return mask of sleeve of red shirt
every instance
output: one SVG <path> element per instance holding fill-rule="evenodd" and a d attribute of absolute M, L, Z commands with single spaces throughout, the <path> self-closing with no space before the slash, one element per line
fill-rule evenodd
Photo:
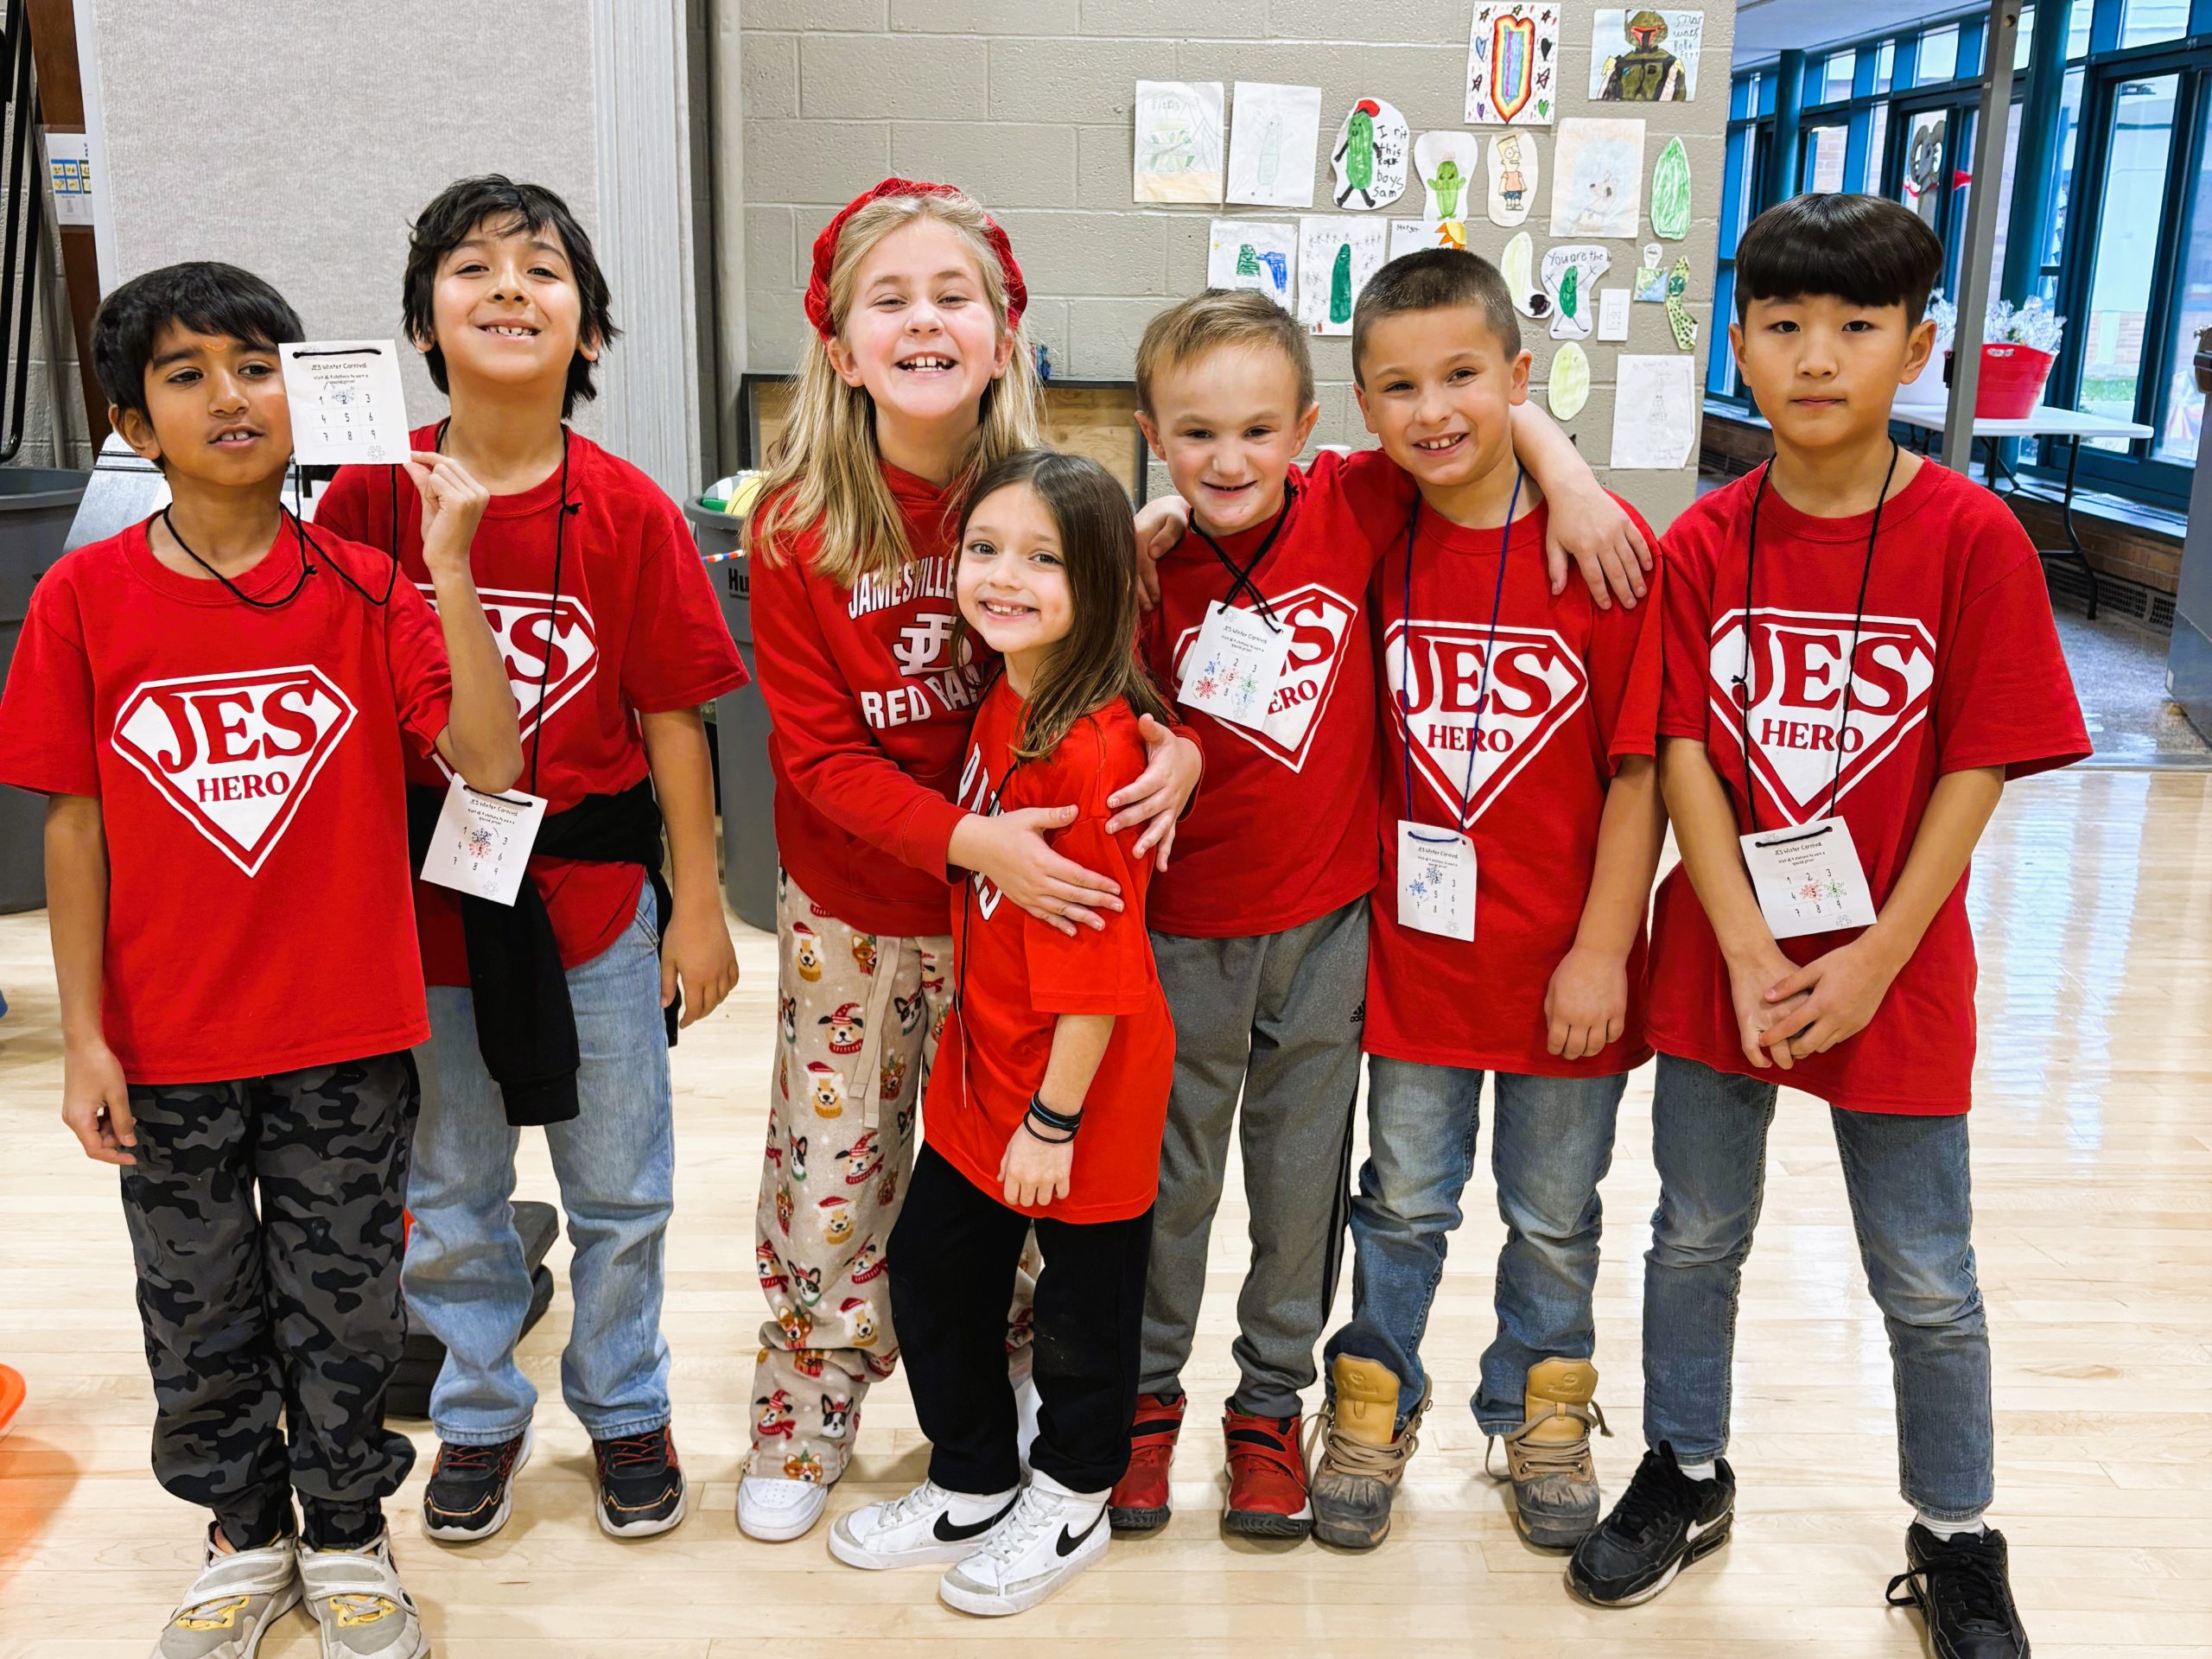
<path fill-rule="evenodd" d="M 1996 563 L 2008 566 L 2001 575 L 1966 597 L 1950 639 L 1934 705 L 1941 772 L 2003 766 L 2009 779 L 2074 763 L 2091 753 L 2089 741 L 2061 647 L 2039 560 L 2024 533 L 2005 512 L 2006 523 L 1993 532 L 2005 545 L 1998 560 L 1969 562 L 1969 581 Z"/>
<path fill-rule="evenodd" d="M 1368 553 L 1376 557 L 1402 542 L 1419 496 L 1414 479 L 1378 447 L 1339 457 L 1327 451 L 1316 459 L 1315 474 L 1325 477 L 1324 468 L 1332 467 L 1356 521 L 1368 535 Z"/>
<path fill-rule="evenodd" d="M 1595 611 L 1591 666 L 1596 715 L 1608 759 L 1615 766 L 1623 757 L 1655 755 L 1663 684 L 1664 638 L 1666 632 L 1663 562 L 1655 561 L 1646 600 L 1631 611 L 1618 606 Z M 1621 502 L 1649 546 L 1658 545 L 1658 539 L 1633 508 Z"/>
<path fill-rule="evenodd" d="M 0 782 L 49 795 L 99 796 L 93 677 L 83 645 L 73 594 L 56 568 L 40 581 L 33 592 L 0 699 Z"/>
<path fill-rule="evenodd" d="M 1053 772 L 1037 781 L 1047 798 L 1077 798 L 1084 803 L 1083 817 L 1048 838 L 1056 852 L 1117 883 L 1128 906 L 1119 912 L 1103 912 L 1103 931 L 1080 929 L 1071 938 L 1024 912 L 1023 935 L 1032 1006 L 1042 1013 L 1116 1015 L 1139 1013 L 1147 1007 L 1155 975 L 1142 905 L 1133 901 L 1144 891 L 1128 850 L 1141 830 L 1109 836 L 1104 798 L 1117 785 L 1108 773 L 1116 768 L 1114 747 L 1103 743 L 1096 721 L 1087 719 L 1073 728 L 1053 755 Z"/>
<path fill-rule="evenodd" d="M 942 875 L 949 867 L 949 837 L 966 814 L 960 806 L 909 777 L 879 746 L 823 634 L 810 597 L 814 577 L 804 568 L 803 556 L 785 550 L 775 560 L 751 557 L 751 614 L 760 684 L 776 731 L 786 777 L 817 810 L 917 869 Z"/>
<path fill-rule="evenodd" d="M 1652 576 L 1662 594 L 1656 608 L 1662 620 L 1658 642 L 1662 657 L 1662 688 L 1656 735 L 1707 741 L 1709 732 L 1709 667 L 1711 626 L 1710 563 L 1680 520 L 1663 540 Z M 1656 580 L 1661 568 L 1667 571 L 1663 583 Z"/>
<path fill-rule="evenodd" d="M 392 584 L 385 619 L 387 664 L 400 723 L 420 741 L 426 753 L 434 750 L 435 741 L 449 723 L 452 691 L 449 664 L 442 627 L 435 613 L 414 584 L 403 579 Z"/>
<path fill-rule="evenodd" d="M 646 714 L 698 707 L 749 683 L 747 675 L 680 507 L 659 496 L 645 531 L 629 636 L 624 652 L 621 676 L 622 696 L 632 709 Z"/>

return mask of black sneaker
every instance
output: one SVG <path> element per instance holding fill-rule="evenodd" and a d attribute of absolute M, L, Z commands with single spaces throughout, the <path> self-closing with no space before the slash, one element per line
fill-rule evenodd
<path fill-rule="evenodd" d="M 670 1429 L 664 1427 L 645 1433 L 593 1441 L 599 1491 L 598 1518 L 602 1530 L 613 1535 L 628 1537 L 650 1535 L 672 1529 L 685 1514 L 686 1487 Z"/>
<path fill-rule="evenodd" d="M 526 1428 L 524 1433 L 500 1443 L 482 1446 L 442 1443 L 423 1501 L 425 1532 L 435 1540 L 455 1543 L 474 1541 L 494 1534 L 505 1524 L 511 1512 L 513 1479 L 531 1455 L 531 1433 Z"/>
<path fill-rule="evenodd" d="M 1891 1605 L 1916 1605 L 1923 1614 L 1926 1649 L 1937 1659 L 2028 1659 L 2031 1650 L 2009 1586 L 2007 1547 L 2002 1534 L 1993 1529 L 1940 1539 L 1916 1521 L 1909 1529 L 1906 1538 L 1908 1570 L 1891 1580 L 1886 1598 Z"/>
<path fill-rule="evenodd" d="M 1604 1521 L 1576 1547 L 1567 1571 L 1568 1587 L 1580 1599 L 1601 1606 L 1632 1606 L 1654 1598 L 1671 1582 L 1682 1567 L 1716 1550 L 1728 1540 L 1736 1485 L 1728 1462 L 1718 1459 L 1714 1478 L 1694 1482 L 1681 1474 L 1669 1444 L 1647 1452 L 1630 1485 Z"/>

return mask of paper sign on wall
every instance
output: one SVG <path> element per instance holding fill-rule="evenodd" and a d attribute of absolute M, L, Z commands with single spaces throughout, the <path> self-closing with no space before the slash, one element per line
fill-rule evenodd
<path fill-rule="evenodd" d="M 1370 211 L 1390 205 L 1405 193 L 1410 135 L 1405 118 L 1391 104 L 1371 97 L 1357 100 L 1344 118 L 1332 154 L 1335 181 L 1333 200 L 1338 207 L 1355 211 Z"/>
<path fill-rule="evenodd" d="M 1555 115 L 1559 57 L 1560 6 L 1522 0 L 1496 3 L 1486 1 L 1473 7 L 1464 118 L 1468 124 L 1512 125 L 1551 125 Z"/>
<path fill-rule="evenodd" d="M 1504 227 L 1518 226 L 1528 219 L 1539 182 L 1540 166 L 1535 135 L 1509 130 L 1493 137 L 1489 149 L 1487 212 L 1491 222 Z"/>
<path fill-rule="evenodd" d="M 1418 175 L 1427 194 L 1425 215 L 1432 219 L 1462 220 L 1481 154 L 1480 139 L 1471 134 L 1450 130 L 1434 130 L 1422 134 L 1415 143 L 1414 155 Z"/>
<path fill-rule="evenodd" d="M 1534 264 L 1533 239 L 1525 230 L 1509 239 L 1500 255 L 1497 266 L 1514 304 L 1522 315 L 1536 320 L 1549 316 L 1553 301 L 1536 285 Z"/>
<path fill-rule="evenodd" d="M 94 223 L 93 194 L 94 182 L 90 160 L 88 135 L 81 132 L 59 132 L 48 128 L 43 132 L 49 177 L 49 190 L 56 222 L 60 225 L 91 225 Z"/>
<path fill-rule="evenodd" d="M 1665 301 L 1666 272 L 1662 247 L 1654 242 L 1644 245 L 1642 263 L 1632 277 L 1632 290 L 1635 301 L 1657 303 Z"/>
<path fill-rule="evenodd" d="M 1672 353 L 1651 356 L 1622 354 L 1615 359 L 1615 405 L 1609 467 L 1613 470 L 1675 470 L 1687 465 L 1694 452 L 1697 433 L 1697 405 L 1694 385 L 1694 360 L 1688 356 Z"/>
<path fill-rule="evenodd" d="M 1234 84 L 1227 198 L 1230 202 L 1266 206 L 1309 207 L 1313 205 L 1315 162 L 1320 120 L 1321 92 L 1317 86 L 1239 81 Z"/>
<path fill-rule="evenodd" d="M 1224 195 L 1223 83 L 1138 80 L 1135 84 L 1135 134 L 1134 160 L 1134 200 L 1139 202 L 1186 203 L 1221 202 Z"/>
<path fill-rule="evenodd" d="M 1695 95 L 1704 15 L 1697 10 L 1599 9 L 1593 16 L 1588 97 L 1592 100 L 1637 103 L 1685 102 Z"/>
<path fill-rule="evenodd" d="M 1586 405 L 1590 387 L 1591 370 L 1587 355 L 1578 343 L 1569 340 L 1560 345 L 1553 356 L 1548 376 L 1548 401 L 1553 416 L 1562 423 L 1573 420 Z"/>
<path fill-rule="evenodd" d="M 1560 123 L 1552 164 L 1551 233 L 1554 238 L 1581 237 L 1632 238 L 1637 232 L 1642 199 L 1645 124 L 1642 119 L 1571 118 Z"/>
<path fill-rule="evenodd" d="M 1552 301 L 1551 337 L 1560 340 L 1580 340 L 1591 335 L 1595 309 L 1595 283 L 1610 266 L 1610 257 L 1605 249 L 1591 243 L 1558 245 L 1545 251 L 1541 267 L 1541 284 Z"/>
<path fill-rule="evenodd" d="M 1438 247 L 1466 250 L 1465 227 L 1462 221 L 1446 219 L 1394 219 L 1389 222 L 1388 257 L 1394 260 L 1404 254 Z"/>
<path fill-rule="evenodd" d="M 1630 292 L 1625 289 L 1613 288 L 1601 290 L 1599 296 L 1597 337 L 1601 342 L 1619 342 L 1627 340 L 1630 326 Z"/>
<path fill-rule="evenodd" d="M 1297 253 L 1297 227 L 1287 222 L 1217 219 L 1211 222 L 1207 283 L 1210 288 L 1261 290 L 1287 310 L 1291 308 L 1291 282 Z"/>
<path fill-rule="evenodd" d="M 1687 152 L 1680 137 L 1669 137 L 1653 169 L 1649 209 L 1653 233 L 1666 239 L 1679 241 L 1687 238 L 1692 214 L 1692 181 Z"/>
<path fill-rule="evenodd" d="M 1300 252 L 1296 314 L 1313 334 L 1350 335 L 1353 308 L 1358 295 L 1385 260 L 1389 227 L 1385 220 L 1334 215 L 1312 215 L 1300 219 Z"/>
<path fill-rule="evenodd" d="M 397 464 L 411 452 L 396 342 L 388 340 L 289 342 L 279 346 L 280 365 L 289 406 L 295 459 L 303 464 Z"/>

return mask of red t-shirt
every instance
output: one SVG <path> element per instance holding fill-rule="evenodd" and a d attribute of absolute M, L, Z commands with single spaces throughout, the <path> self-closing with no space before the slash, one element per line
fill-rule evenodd
<path fill-rule="evenodd" d="M 424 1041 L 429 1031 L 411 925 L 402 754 L 431 745 L 447 724 L 450 689 L 442 639 L 431 610 L 404 581 L 378 607 L 343 582 L 333 564 L 380 598 L 392 573 L 387 556 L 314 530 L 315 572 L 276 609 L 254 609 L 214 580 L 184 577 L 154 557 L 143 524 L 65 556 L 36 584 L 0 702 L 0 781 L 35 791 L 99 798 L 110 862 L 101 1025 L 131 1084 L 222 1082 L 386 1053 Z M 235 587 L 263 604 L 283 599 L 301 580 L 302 559 L 289 526 Z"/>
<path fill-rule="evenodd" d="M 1421 508 L 1413 563 L 1409 627 L 1404 543 L 1386 553 L 1373 587 L 1386 714 L 1382 782 L 1382 872 L 1372 911 L 1364 1047 L 1370 1052 L 1409 1061 L 1550 1077 L 1606 1076 L 1630 1070 L 1649 1055 L 1643 1033 L 1645 939 L 1640 929 L 1626 967 L 1630 995 L 1624 1035 L 1593 1057 L 1571 1061 L 1548 1053 L 1544 998 L 1553 974 L 1574 942 L 1592 877 L 1608 783 L 1621 757 L 1653 754 L 1661 686 L 1660 569 L 1650 574 L 1656 597 L 1633 609 L 1599 609 L 1580 581 L 1550 593 L 1544 551 L 1547 506 L 1514 521 L 1499 587 L 1500 528 L 1465 529 Z M 1457 818 L 1473 843 L 1478 873 L 1472 942 L 1401 926 L 1397 919 L 1397 822 L 1450 828 Z M 1498 623 L 1478 740 L 1475 722 L 1494 594 Z M 1632 506 L 1620 503 L 1649 542 L 1657 541 Z M 1400 699 L 1410 670 L 1409 711 Z"/>
<path fill-rule="evenodd" d="M 1378 449 L 1345 457 L 1323 451 L 1310 471 L 1293 470 L 1281 529 L 1250 575 L 1272 613 L 1294 636 L 1288 671 L 1259 730 L 1185 709 L 1185 718 L 1207 733 L 1205 783 L 1178 830 L 1171 867 L 1154 884 L 1150 923 L 1160 933 L 1199 937 L 1249 937 L 1303 925 L 1370 892 L 1376 878 L 1377 742 L 1372 645 L 1364 594 L 1380 549 L 1401 542 L 1414 493 L 1412 480 Z M 1158 565 L 1162 600 L 1146 617 L 1140 644 L 1149 669 L 1167 695 L 1174 696 L 1183 660 L 1198 639 L 1211 603 L 1228 601 L 1236 578 L 1194 529 Z M 1240 569 L 1258 555 L 1275 521 L 1218 541 Z M 1234 605 L 1254 609 L 1249 588 L 1239 588 Z"/>
<path fill-rule="evenodd" d="M 1846 680 L 1853 683 L 1850 728 L 1856 739 L 1844 758 L 1835 815 L 1848 823 L 1878 910 L 1906 861 L 1936 779 L 1944 772 L 2001 766 L 2012 779 L 2084 759 L 2091 749 L 2058 640 L 2039 560 L 2016 518 L 1994 495 L 1929 461 L 1882 511 L 1852 676 L 1845 671 L 1872 515 L 1827 519 L 1800 513 L 1770 488 L 1763 502 L 1752 592 L 1751 724 L 1760 830 L 1825 817 L 1837 758 L 1834 735 Z M 1659 887 L 1650 969 L 1649 1037 L 1660 1051 L 1808 1091 L 1847 1109 L 1929 1115 L 1967 1110 L 1975 1044 L 1975 960 L 1962 874 L 1867 1027 L 1854 1038 L 1783 1071 L 1754 1071 L 1739 1048 L 1726 963 L 1685 873 L 1678 868 Z M 1735 681 L 1745 671 L 1745 549 L 1757 474 L 1703 498 L 1675 521 L 1666 539 L 1666 673 L 1659 734 L 1704 742 L 1745 833 L 1751 830 Z M 1780 940 L 1784 956 L 1805 963 L 1857 937 L 1850 931 Z"/>
<path fill-rule="evenodd" d="M 1121 883 L 1129 907 L 1107 917 L 1104 930 L 1066 937 L 1026 913 L 980 874 L 954 889 L 950 907 L 957 1000 L 931 1069 L 924 1115 L 926 1141 L 982 1192 L 999 1196 L 1001 1160 L 1044 1078 L 1059 1014 L 1116 1015 L 1108 1048 L 1084 1101 L 1068 1198 L 1027 1213 L 1078 1222 L 1113 1221 L 1143 1214 L 1156 1196 L 1161 1137 L 1173 1072 L 1174 1035 L 1146 930 L 1144 902 L 1152 861 L 1131 855 L 1141 827 L 1109 835 L 1107 797 L 1144 764 L 1135 717 L 1118 701 L 1079 721 L 1047 758 L 1014 766 L 1023 703 L 1002 678 L 991 690 L 976 719 L 958 792 L 966 810 L 998 811 L 1074 803 L 1081 816 L 1047 838 L 1059 853 Z"/>
<path fill-rule="evenodd" d="M 698 707 L 746 683 L 747 677 L 680 509 L 640 470 L 571 431 L 567 470 L 568 522 L 561 537 L 557 613 L 553 605 L 556 521 L 563 492 L 561 468 L 526 492 L 492 497 L 471 544 L 471 570 L 505 664 L 518 706 L 524 766 L 518 787 L 548 798 L 550 812 L 565 810 L 589 794 L 619 792 L 637 785 L 649 772 L 637 715 Z M 532 857 L 529 874 L 547 906 L 564 968 L 573 968 L 601 954 L 618 938 L 635 914 L 643 875 L 636 867 Z M 421 505 L 404 468 L 352 466 L 342 467 L 317 505 L 317 525 L 399 553 L 406 578 L 429 593 L 421 549 Z M 431 985 L 469 983 L 458 893 L 418 881 L 416 896 L 425 976 Z M 448 775 L 432 760 L 410 760 L 409 782 L 446 788 Z M 416 449 L 435 448 L 439 430 L 434 423 L 411 435 Z"/>

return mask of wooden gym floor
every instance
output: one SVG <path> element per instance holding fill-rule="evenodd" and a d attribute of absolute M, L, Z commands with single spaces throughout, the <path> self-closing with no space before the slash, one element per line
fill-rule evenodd
<path fill-rule="evenodd" d="M 1763 1230 L 1746 1273 L 1732 1457 L 1742 1485 L 1735 1541 L 1644 1609 L 1600 1614 L 1567 1599 L 1559 1560 L 1518 1544 L 1465 1404 L 1489 1329 L 1490 1264 L 1501 1231 L 1478 1174 L 1427 1346 L 1439 1398 L 1391 1541 L 1369 1558 L 1224 1540 L 1214 1403 L 1224 1395 L 1244 1218 L 1233 1172 L 1191 1386 L 1197 1408 L 1177 1473 L 1178 1516 L 1160 1535 L 1126 1543 L 1045 1609 L 995 1624 L 965 1619 L 934 1602 L 931 1572 L 867 1576 L 832 1562 L 820 1535 L 773 1548 L 740 1539 L 731 1516 L 760 1301 L 750 1233 L 772 1024 L 772 942 L 741 929 L 741 991 L 675 1053 L 682 1158 L 665 1316 L 693 1514 L 674 1535 L 628 1545 L 601 1536 L 590 1514 L 588 1441 L 557 1402 L 567 1293 L 524 1345 L 524 1365 L 544 1395 L 537 1447 L 506 1530 L 475 1548 L 447 1551 L 423 1539 L 416 1505 L 433 1443 L 391 1510 L 399 1561 L 442 1654 L 457 1658 L 749 1659 L 798 1650 L 1001 1653 L 1048 1641 L 1058 1656 L 1351 1654 L 1367 1645 L 1504 1656 L 1906 1656 L 1922 1651 L 1916 1620 L 1881 1605 L 1885 1580 L 1902 1564 L 1889 1363 L 1880 1322 L 1864 1292 L 1825 1114 L 1804 1096 L 1785 1096 Z M 2039 1656 L 2212 1654 L 2212 773 L 2104 771 L 2036 779 L 2010 791 L 1975 871 L 1984 1042 L 1974 1128 L 1980 1269 L 1995 1342 L 1999 1523 L 2012 1540 L 2017 1590 Z M 42 915 L 0 918 L 0 980 L 13 1007 L 0 1027 L 0 1357 L 27 1374 L 30 1398 L 0 1450 L 0 1656 L 139 1659 L 195 1566 L 195 1514 L 161 1492 L 146 1468 L 150 1402 L 113 1178 L 83 1160 L 55 1116 L 60 1066 Z M 1620 1431 L 1598 1451 L 1610 1499 L 1637 1458 L 1639 1261 L 1652 1200 L 1646 1070 L 1630 1090 L 1607 1198 L 1613 1224 L 1599 1287 L 1600 1396 Z M 870 1396 L 857 1465 L 831 1500 L 839 1508 L 903 1490 L 925 1465 L 901 1382 Z M 264 1646 L 267 1659 L 312 1655 L 312 1626 L 294 1614 Z M 521 1196 L 554 1197 L 541 1145 L 526 1145 Z"/>

